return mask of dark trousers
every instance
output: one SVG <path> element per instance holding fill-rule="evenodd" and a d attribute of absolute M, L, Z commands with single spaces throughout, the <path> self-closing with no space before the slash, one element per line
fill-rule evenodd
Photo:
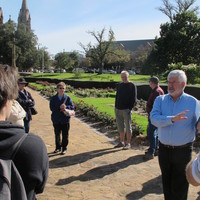
<path fill-rule="evenodd" d="M 56 149 L 61 149 L 62 146 L 62 151 L 63 151 L 67 149 L 68 141 L 68 136 L 70 125 L 69 123 L 65 124 L 53 124 L 54 128 L 55 138 Z M 61 143 L 61 138 L 60 136 L 62 132 L 62 141 Z"/>
<path fill-rule="evenodd" d="M 26 120 L 24 117 L 24 128 L 26 133 L 29 133 L 30 127 L 30 120 Z"/>
<path fill-rule="evenodd" d="M 158 150 L 158 140 L 157 127 L 154 126 L 151 122 L 150 118 L 148 116 L 148 125 L 147 134 L 149 142 L 149 146 L 148 153 L 153 154 Z"/>
<path fill-rule="evenodd" d="M 162 178 L 163 188 L 165 200 L 187 200 L 187 197 L 189 185 L 186 179 L 185 170 L 186 166 L 191 159 L 192 155 L 192 144 L 188 146 L 182 148 L 174 149 L 170 149 L 166 147 L 162 144 L 160 142 L 159 147 L 159 163 L 162 175 Z"/>

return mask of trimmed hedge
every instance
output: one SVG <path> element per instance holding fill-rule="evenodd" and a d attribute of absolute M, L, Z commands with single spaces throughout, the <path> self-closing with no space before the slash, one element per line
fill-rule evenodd
<path fill-rule="evenodd" d="M 103 89 L 107 88 L 111 88 L 116 89 L 116 86 L 118 82 L 102 82 L 88 81 L 84 81 L 66 80 L 57 79 L 43 78 L 28 78 L 27 76 L 26 80 L 29 82 L 35 82 L 40 80 L 41 81 L 46 81 L 50 83 L 54 83 L 56 84 L 60 82 L 61 81 L 65 82 L 68 85 L 70 85 L 74 87 L 75 88 L 103 88 Z M 148 100 L 149 95 L 151 91 L 151 89 L 149 86 L 149 84 L 137 84 L 136 82 L 138 95 L 137 94 L 138 99 L 141 99 Z M 190 86 L 190 85 L 185 88 L 185 92 L 191 95 L 200 100 L 200 87 L 194 86 Z M 167 86 L 166 84 L 161 85 L 161 86 L 165 93 L 167 93 Z"/>

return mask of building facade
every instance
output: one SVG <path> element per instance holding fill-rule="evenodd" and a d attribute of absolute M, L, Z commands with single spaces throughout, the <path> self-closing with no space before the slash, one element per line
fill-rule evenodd
<path fill-rule="evenodd" d="M 1 6 L 0 9 L 0 25 L 3 25 L 3 14 Z"/>
<path fill-rule="evenodd" d="M 27 0 L 23 0 L 22 3 L 22 5 L 19 13 L 18 20 L 18 28 L 22 23 L 25 27 L 27 32 L 28 31 L 31 31 L 31 19 L 29 11 L 27 5 Z M 3 12 L 1 6 L 0 9 L 0 25 L 3 25 Z M 9 20 L 11 20 L 11 15 L 10 18 Z"/>
<path fill-rule="evenodd" d="M 21 24 L 25 25 L 26 29 L 26 31 L 30 31 L 31 29 L 31 19 L 29 11 L 27 5 L 27 1 L 25 0 L 23 0 L 21 10 L 20 8 L 20 12 L 18 18 L 18 28 Z"/>

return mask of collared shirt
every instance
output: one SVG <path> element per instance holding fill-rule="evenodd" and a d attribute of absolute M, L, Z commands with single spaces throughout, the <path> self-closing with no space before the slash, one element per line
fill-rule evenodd
<path fill-rule="evenodd" d="M 151 121 L 154 126 L 158 127 L 158 133 L 159 141 L 162 143 L 167 145 L 178 146 L 186 144 L 195 140 L 195 136 L 197 131 L 196 127 L 200 114 L 200 105 L 197 99 L 192 96 L 187 94 L 183 92 L 183 93 L 175 102 L 169 94 L 165 95 L 159 96 L 155 100 L 153 108 L 150 114 L 151 116 Z M 190 111 L 184 115 L 188 118 L 185 120 L 177 121 L 173 123 L 171 121 L 173 117 L 182 112 L 186 110 Z"/>

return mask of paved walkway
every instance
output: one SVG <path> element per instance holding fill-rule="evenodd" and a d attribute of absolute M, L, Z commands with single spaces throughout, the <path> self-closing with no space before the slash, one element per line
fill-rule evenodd
<path fill-rule="evenodd" d="M 103 136 L 98 134 L 86 124 L 83 123 L 78 119 L 74 117 L 71 121 L 70 140 L 66 156 L 53 154 L 54 147 L 54 135 L 52 125 L 50 118 L 49 102 L 38 94 L 38 93 L 29 89 L 36 102 L 36 107 L 39 112 L 33 119 L 31 123 L 31 131 L 39 135 L 44 141 L 47 147 L 50 162 L 49 177 L 44 193 L 37 196 L 38 200 L 121 200 L 136 200 L 140 199 L 147 200 L 163 200 L 161 177 L 157 159 L 146 161 L 143 160 L 143 151 L 137 148 L 125 151 L 118 149 L 114 149 L 113 145 L 109 139 Z M 195 200 L 200 199 L 199 187 L 190 187 L 188 200 Z"/>

